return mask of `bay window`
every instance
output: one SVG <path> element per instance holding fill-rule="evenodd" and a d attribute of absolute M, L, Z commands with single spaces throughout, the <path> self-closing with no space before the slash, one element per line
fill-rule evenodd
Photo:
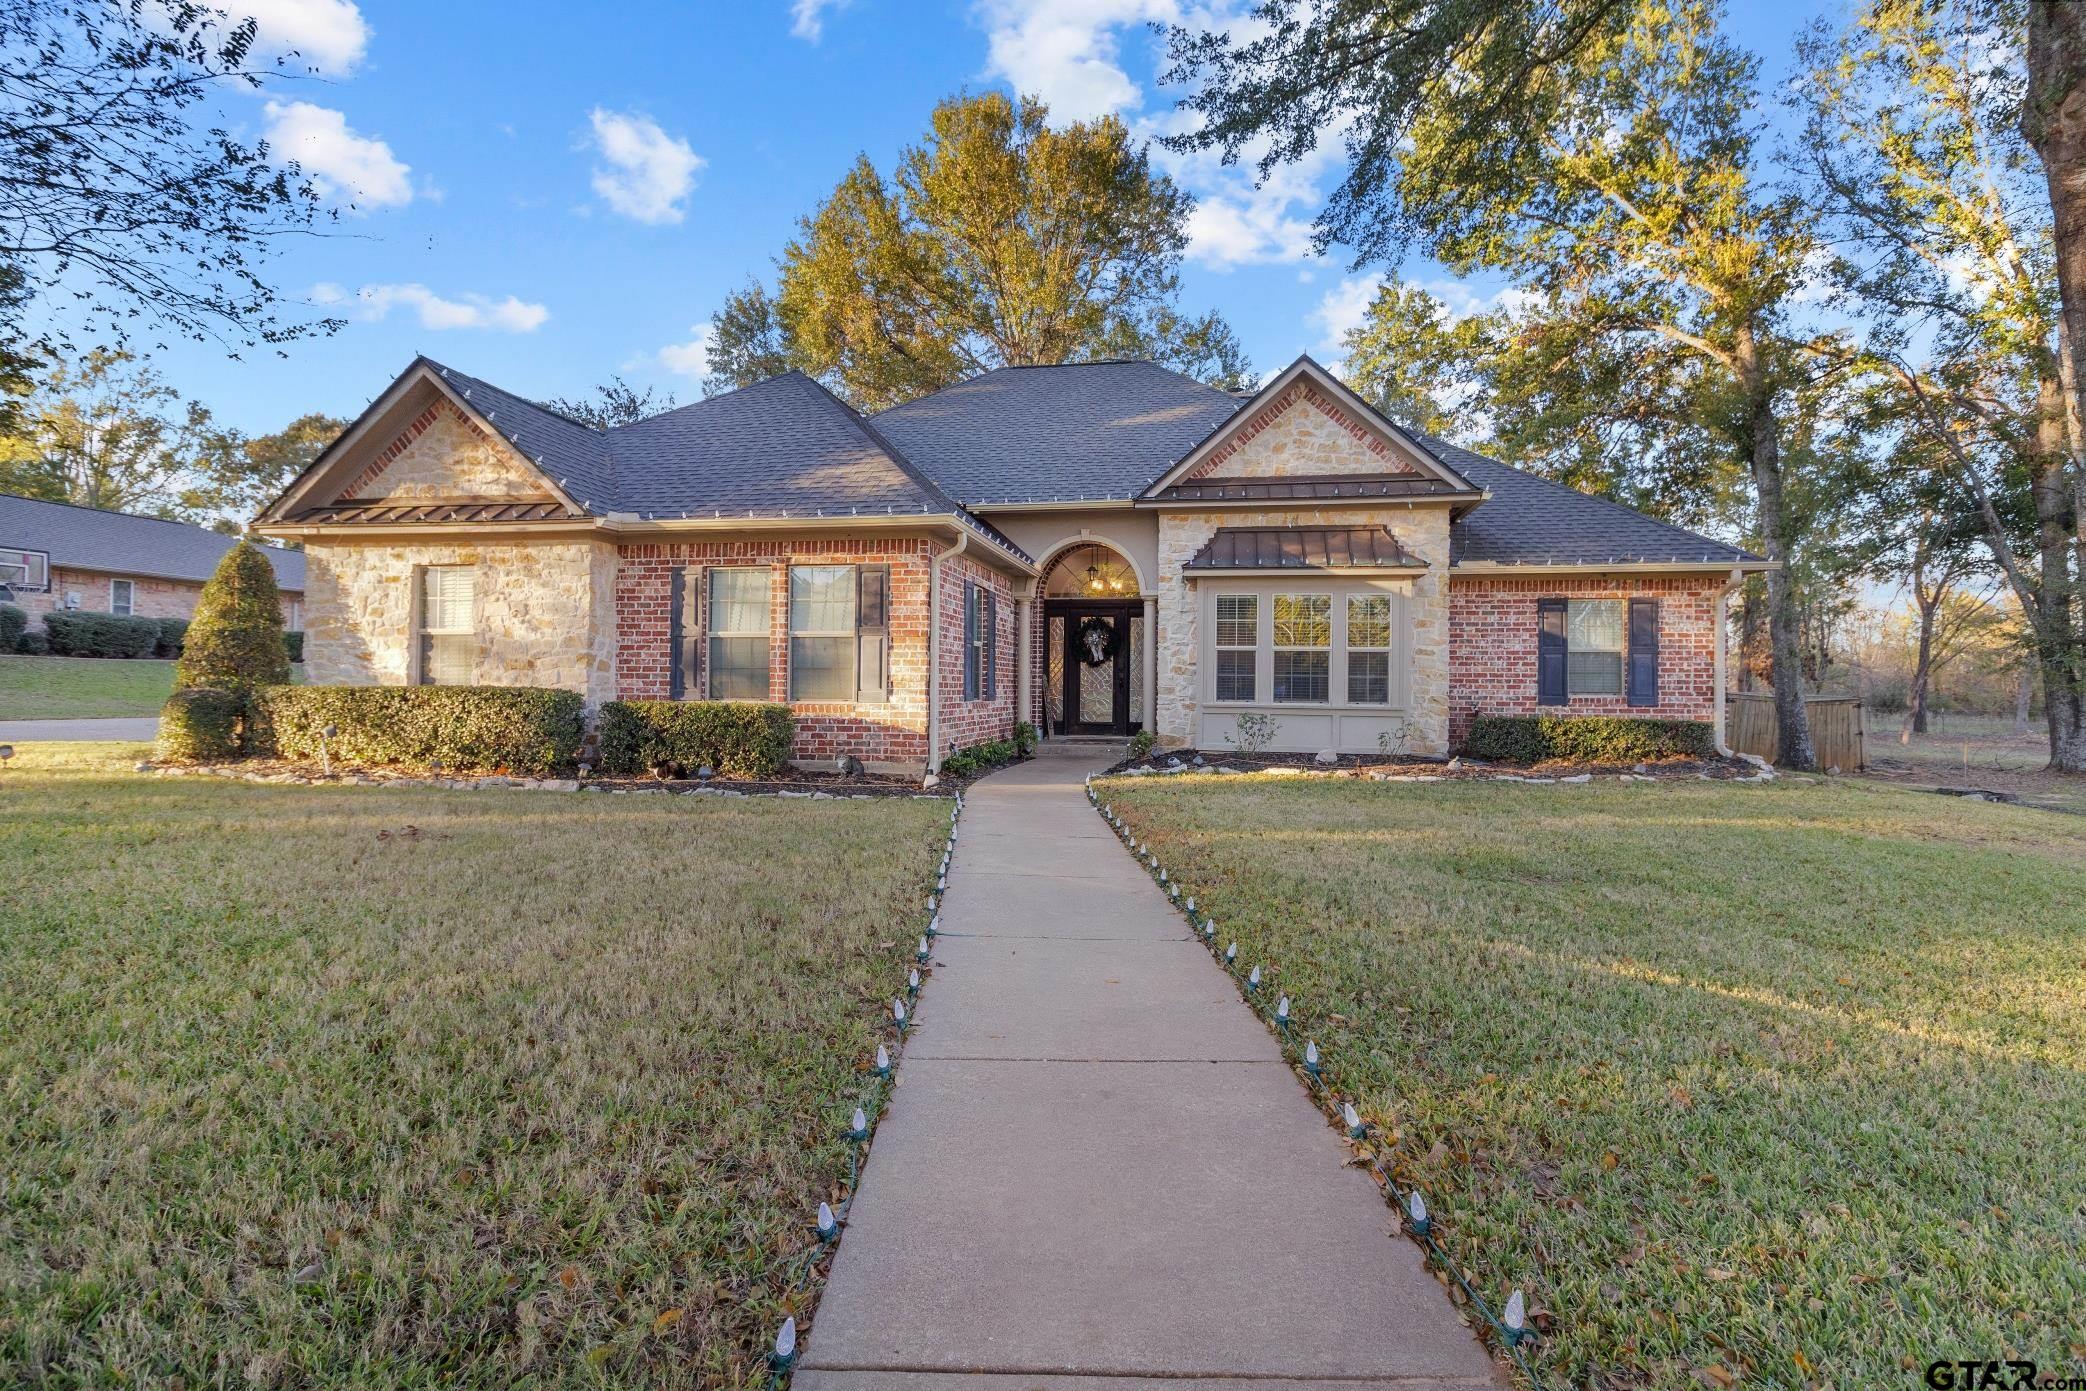
<path fill-rule="evenodd" d="M 1386 594 L 1348 595 L 1346 604 L 1347 699 L 1349 703 L 1387 705 L 1390 701 L 1391 601 Z"/>
<path fill-rule="evenodd" d="M 1324 594 L 1278 594 L 1273 597 L 1273 700 L 1279 703 L 1324 703 L 1330 699 L 1331 623 L 1331 596 Z"/>

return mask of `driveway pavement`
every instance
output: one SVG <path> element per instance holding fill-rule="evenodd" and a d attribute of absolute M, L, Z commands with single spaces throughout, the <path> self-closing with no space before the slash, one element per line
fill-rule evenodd
<path fill-rule="evenodd" d="M 1082 762 L 1046 758 L 981 781 L 967 795 L 931 977 L 793 1386 L 799 1391 L 1408 1391 L 1501 1386 L 1494 1363 L 1459 1319 L 1368 1177 L 1344 1163 L 1347 1153 L 1228 978 L 1084 801 Z"/>
<path fill-rule="evenodd" d="M 136 741 L 149 742 L 156 738 L 158 721 L 157 716 L 134 718 L 35 720 L 0 721 L 0 742 L 17 743 L 52 741 Z"/>

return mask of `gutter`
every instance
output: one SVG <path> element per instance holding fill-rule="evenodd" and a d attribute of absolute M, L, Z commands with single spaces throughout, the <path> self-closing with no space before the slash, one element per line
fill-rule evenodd
<path fill-rule="evenodd" d="M 930 624 L 928 642 L 927 683 L 927 772 L 937 773 L 941 764 L 939 715 L 941 675 L 940 651 L 943 584 L 941 575 L 943 563 L 965 552 L 968 548 L 970 533 L 959 526 L 956 545 L 932 558 L 929 567 Z"/>

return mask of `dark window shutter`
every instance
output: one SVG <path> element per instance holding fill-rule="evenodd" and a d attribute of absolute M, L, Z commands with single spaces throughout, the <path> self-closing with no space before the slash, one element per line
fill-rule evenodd
<path fill-rule="evenodd" d="M 885 565 L 862 565 L 857 572 L 858 703 L 885 703 L 889 696 L 889 567 Z"/>
<path fill-rule="evenodd" d="M 984 669 L 981 694 L 988 700 L 996 698 L 997 608 L 997 595 L 988 589 L 984 594 Z"/>
<path fill-rule="evenodd" d="M 699 692 L 700 655 L 702 648 L 700 605 L 703 571 L 698 567 L 673 567 L 669 572 L 669 655 L 670 667 L 669 698 L 677 700 L 694 698 Z"/>
<path fill-rule="evenodd" d="M 1658 668 L 1659 660 L 1658 601 L 1650 599 L 1632 599 L 1628 607 L 1627 700 L 1630 706 L 1656 706 L 1659 702 Z"/>
<path fill-rule="evenodd" d="M 977 695 L 978 674 L 976 637 L 977 633 L 977 590 L 975 584 L 966 581 L 964 593 L 964 673 L 963 696 L 965 700 L 975 699 Z"/>
<path fill-rule="evenodd" d="M 1539 629 L 1537 655 L 1537 702 L 1541 705 L 1567 705 L 1567 600 L 1560 598 L 1538 600 Z"/>

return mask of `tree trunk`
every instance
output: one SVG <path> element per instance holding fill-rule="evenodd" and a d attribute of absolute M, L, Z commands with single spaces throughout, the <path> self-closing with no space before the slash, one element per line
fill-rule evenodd
<path fill-rule="evenodd" d="M 2041 569 L 2036 640 L 2044 686 L 2052 771 L 2086 773 L 2086 627 L 2080 620 L 2075 558 L 2086 564 L 2078 494 L 2086 491 L 2086 412 L 2086 330 L 2086 5 L 2072 0 L 2030 0 L 2026 51 L 2029 81 L 2020 129 L 2043 163 L 2053 216 L 2053 238 L 2061 311 L 2058 358 L 2060 398 L 2056 412 L 2045 411 L 2034 490 Z"/>
<path fill-rule="evenodd" d="M 1767 574 L 1768 622 L 1777 728 L 1777 765 L 1794 770 L 1814 771 L 1816 762 L 1803 695 L 1800 619 L 1796 588 L 1790 573 L 1778 419 L 1755 338 L 1749 326 L 1738 334 L 1734 345 L 1739 377 L 1750 404 L 1748 424 L 1759 527 L 1768 559 L 1776 564 Z"/>
<path fill-rule="evenodd" d="M 1900 742 L 1908 745 L 1912 734 L 1926 734 L 1928 730 L 1927 698 L 1931 676 L 1933 635 L 1937 605 L 1922 592 L 1917 597 L 1919 620 L 1916 662 L 1908 702 L 1908 717 Z"/>

